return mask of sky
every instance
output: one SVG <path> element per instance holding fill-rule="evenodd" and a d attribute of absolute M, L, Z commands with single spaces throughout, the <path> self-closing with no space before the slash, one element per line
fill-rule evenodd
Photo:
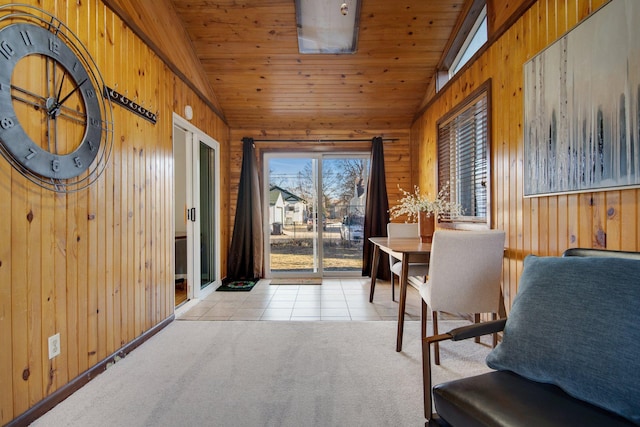
<path fill-rule="evenodd" d="M 282 182 L 284 177 L 291 180 L 289 186 L 294 187 L 297 182 L 297 174 L 302 171 L 305 165 L 309 163 L 312 159 L 308 158 L 271 158 L 269 161 L 269 166 L 271 178 L 271 181 L 278 183 Z M 283 184 L 283 186 L 287 186 Z"/>

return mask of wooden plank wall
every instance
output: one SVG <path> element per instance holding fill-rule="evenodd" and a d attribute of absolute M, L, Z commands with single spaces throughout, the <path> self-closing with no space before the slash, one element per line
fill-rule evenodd
<path fill-rule="evenodd" d="M 506 230 L 508 239 L 504 270 L 504 284 L 505 304 L 508 310 L 517 290 L 523 259 L 527 254 L 558 255 L 570 247 L 595 247 L 616 250 L 640 250 L 639 204 L 640 193 L 637 189 L 530 198 L 523 198 L 523 64 L 608 1 L 606 0 L 539 0 L 477 60 L 445 89 L 414 124 L 412 128 L 412 142 L 419 145 L 420 172 L 418 180 L 420 185 L 433 191 L 436 181 L 436 121 L 487 79 L 492 79 L 491 141 L 492 181 L 492 227 Z"/>
<path fill-rule="evenodd" d="M 103 176 L 91 188 L 72 194 L 57 194 L 34 185 L 14 170 L 4 158 L 0 158 L 0 415 L 0 424 L 4 425 L 174 313 L 172 112 L 183 112 L 186 104 L 193 105 L 194 117 L 192 122 L 221 143 L 224 164 L 228 159 L 228 127 L 101 1 L 31 0 L 27 2 L 53 13 L 77 33 L 96 61 L 107 84 L 150 110 L 158 113 L 158 123 L 154 125 L 118 106 L 114 106 L 114 147 L 111 160 Z M 61 355 L 49 361 L 47 339 L 56 333 L 61 335 Z M 222 215 L 222 240 L 227 241 L 227 215 Z M 222 171 L 223 195 L 228 191 L 228 172 Z M 229 207 L 225 200 L 222 213 Z"/>
<path fill-rule="evenodd" d="M 389 202 L 391 206 L 401 197 L 398 187 L 405 189 L 411 189 L 413 185 L 413 178 L 418 175 L 412 171 L 413 167 L 408 129 L 369 129 L 347 130 L 326 129 L 312 130 L 285 130 L 281 131 L 254 129 L 232 129 L 230 133 L 230 185 L 231 191 L 229 216 L 232 229 L 237 201 L 237 190 L 239 182 L 242 162 L 242 137 L 251 137 L 255 140 L 283 140 L 324 141 L 316 143 L 302 142 L 256 143 L 256 155 L 260 165 L 262 160 L 262 153 L 270 151 L 288 151 L 292 152 L 309 151 L 335 152 L 340 151 L 361 151 L 370 152 L 370 144 L 359 142 L 330 142 L 334 140 L 365 139 L 369 140 L 376 136 L 381 136 L 386 139 L 396 139 L 394 142 L 384 142 L 386 180 Z"/>
<path fill-rule="evenodd" d="M 177 73 L 195 90 L 208 101 L 217 114 L 220 114 L 221 108 L 199 60 L 191 46 L 191 41 L 174 10 L 170 0 L 137 1 L 123 0 L 104 0 L 104 3 L 121 16 L 129 26 L 134 27 L 142 33 L 140 35 L 146 43 L 169 64 L 174 67 Z M 187 48 L 179 48 L 183 45 Z"/>

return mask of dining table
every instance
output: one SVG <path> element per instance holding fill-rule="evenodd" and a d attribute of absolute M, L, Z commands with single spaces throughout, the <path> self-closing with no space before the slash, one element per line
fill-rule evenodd
<path fill-rule="evenodd" d="M 400 280 L 396 349 L 397 353 L 402 350 L 402 343 L 408 281 L 408 268 L 410 263 L 425 263 L 429 261 L 431 249 L 431 243 L 423 243 L 419 237 L 409 238 L 369 237 L 369 241 L 373 244 L 373 248 L 371 269 L 370 302 L 373 302 L 373 298 L 381 252 L 387 253 L 397 259 L 401 260 L 402 264 Z"/>

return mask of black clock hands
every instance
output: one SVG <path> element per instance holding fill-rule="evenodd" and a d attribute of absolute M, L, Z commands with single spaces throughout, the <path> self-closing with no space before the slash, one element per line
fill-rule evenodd
<path fill-rule="evenodd" d="M 63 99 L 59 100 L 59 96 L 62 88 L 62 82 L 59 89 L 58 94 L 56 98 L 48 98 L 46 101 L 46 106 L 49 116 L 55 119 L 60 113 L 60 107 L 88 80 L 85 78 L 68 93 Z M 64 75 L 62 80 L 64 81 Z"/>
<path fill-rule="evenodd" d="M 55 99 L 60 99 L 60 97 L 62 90 L 64 82 L 66 75 L 66 73 L 63 73 L 59 88 Z"/>
<path fill-rule="evenodd" d="M 59 107 L 74 93 L 87 81 L 87 78 L 86 78 L 81 82 L 68 94 L 61 100 L 57 102 L 57 106 Z"/>

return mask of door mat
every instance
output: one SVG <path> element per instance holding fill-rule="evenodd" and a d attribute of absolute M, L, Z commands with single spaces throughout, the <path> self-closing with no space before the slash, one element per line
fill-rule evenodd
<path fill-rule="evenodd" d="M 269 285 L 322 285 L 322 279 L 318 278 L 305 279 L 303 278 L 297 278 L 295 279 L 272 279 Z"/>
<path fill-rule="evenodd" d="M 250 291 L 254 287 L 257 282 L 255 281 L 240 280 L 238 281 L 234 281 L 227 283 L 223 284 L 216 289 L 216 291 Z"/>

